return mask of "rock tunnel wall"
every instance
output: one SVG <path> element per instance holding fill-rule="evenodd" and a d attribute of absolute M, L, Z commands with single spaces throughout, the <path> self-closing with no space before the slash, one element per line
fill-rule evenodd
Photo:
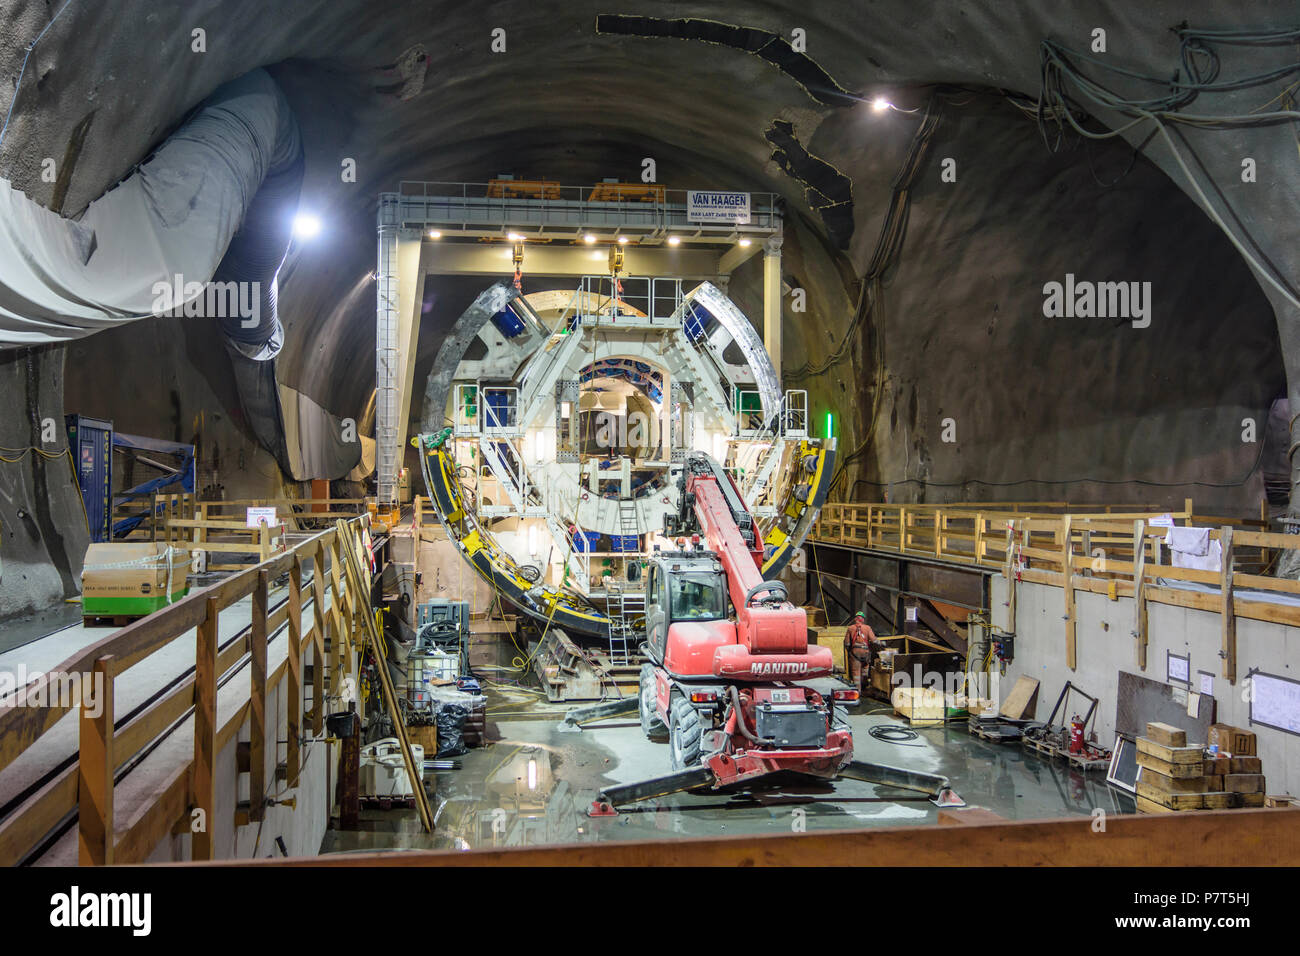
<path fill-rule="evenodd" d="M 963 86 L 930 145 L 929 160 L 957 158 L 957 184 L 943 184 L 933 167 L 919 171 L 906 241 L 877 308 L 852 332 L 846 361 L 807 381 L 817 417 L 834 408 L 845 453 L 862 446 L 845 490 L 933 500 L 958 497 L 1180 500 L 1185 494 L 1225 510 L 1253 511 L 1259 495 L 1240 419 L 1263 414 L 1284 383 L 1285 358 L 1299 355 L 1300 315 L 1272 288 L 1265 300 L 1214 224 L 1187 197 L 1186 177 L 1160 137 L 1115 187 L 1101 188 L 1129 165 L 1123 140 L 1049 154 L 1034 124 L 988 90 L 1038 92 L 1043 38 L 1084 49 L 1094 27 L 1106 28 L 1115 63 L 1163 75 L 1178 64 L 1174 24 L 1280 26 L 1295 12 L 1261 0 L 1222 10 L 1207 4 L 1088 2 L 1062 7 L 1031 2 L 913 4 L 682 3 L 671 12 L 753 30 L 734 43 L 596 32 L 598 14 L 661 15 L 661 9 L 616 9 L 594 2 L 483 7 L 396 0 L 379 15 L 364 1 L 267 5 L 249 0 L 200 0 L 173 8 L 132 0 L 109 7 L 75 1 L 34 52 L 0 156 L 0 171 L 39 201 L 74 215 L 121 177 L 222 81 L 268 65 L 300 119 L 307 158 L 303 195 L 327 227 L 281 274 L 282 380 L 336 413 L 360 419 L 373 386 L 374 196 L 404 178 L 482 181 L 504 171 L 577 182 L 639 178 L 642 158 L 656 158 L 660 183 L 778 191 L 790 209 L 783 257 L 787 281 L 808 291 L 808 313 L 786 315 L 786 370 L 825 359 L 849 331 L 889 194 L 917 121 L 915 113 L 874 114 L 859 100 L 885 90 L 903 110 L 923 107 L 926 83 Z M 1192 129 L 1185 137 L 1279 271 L 1296 275 L 1300 249 L 1279 244 L 1299 213 L 1291 131 L 1271 126 L 1232 133 Z M 1151 281 L 1155 300 L 1150 328 L 1043 317 L 1042 286 L 1069 272 L 1083 278 Z M 159 355 L 185 357 L 181 405 L 210 413 L 224 373 L 219 360 L 159 330 Z M 10 2 L 0 34 L 0 76 L 15 81 L 27 45 L 49 20 L 45 3 Z M 1202 97 L 1197 109 L 1248 112 L 1282 89 L 1282 85 Z M 138 361 L 129 335 L 87 342 L 108 368 Z M 729 291 L 756 318 L 760 258 L 739 269 Z M 1290 57 L 1286 49 L 1225 54 L 1225 69 L 1237 75 Z M 810 190 L 808 157 L 851 181 L 851 224 L 837 174 Z M 810 67 L 782 47 L 795 28 L 805 31 Z M 1260 164 L 1256 184 L 1235 181 L 1246 152 Z M 58 183 L 40 177 L 45 156 L 63 167 Z M 489 30 L 507 30 L 507 50 L 493 54 Z M 148 418 L 127 392 L 119 416 Z M 234 424 L 218 445 L 229 450 L 247 435 Z M 1098 107 L 1091 123 L 1119 126 L 1123 119 Z M 941 440 L 944 418 L 954 418 L 956 442 Z M 11 404 L 4 428 L 23 431 Z M 823 74 L 834 86 L 811 91 Z M 355 179 L 339 174 L 352 159 Z"/>

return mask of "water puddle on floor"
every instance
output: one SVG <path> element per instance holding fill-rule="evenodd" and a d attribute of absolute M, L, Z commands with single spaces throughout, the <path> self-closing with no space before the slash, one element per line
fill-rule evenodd
<path fill-rule="evenodd" d="M 579 732 L 560 731 L 559 721 L 568 706 L 549 703 L 541 690 L 503 679 L 500 671 L 484 684 L 488 700 L 487 745 L 449 758 L 453 768 L 429 771 L 426 780 L 437 823 L 433 835 L 421 834 L 418 817 L 413 810 L 365 811 L 360 832 L 329 831 L 322 853 L 376 849 L 470 849 L 608 841 L 786 833 L 871 826 L 915 826 L 935 823 L 938 811 L 928 798 L 915 793 L 848 779 L 828 782 L 784 774 L 758 781 L 748 790 L 680 793 L 631 805 L 612 817 L 588 817 L 587 812 L 600 788 L 666 774 L 670 770 L 667 744 L 646 740 L 636 720 L 623 716 L 587 725 Z M 1085 774 L 1024 752 L 1018 746 L 990 744 L 972 737 L 961 724 L 922 729 L 904 745 L 887 743 L 868 734 L 872 725 L 899 723 L 879 707 L 863 708 L 864 713 L 849 713 L 858 757 L 881 764 L 946 775 L 967 804 L 986 808 L 1007 819 L 1038 819 L 1091 814 L 1098 806 L 1108 813 L 1132 812 L 1132 798 L 1106 785 L 1102 774 Z"/>

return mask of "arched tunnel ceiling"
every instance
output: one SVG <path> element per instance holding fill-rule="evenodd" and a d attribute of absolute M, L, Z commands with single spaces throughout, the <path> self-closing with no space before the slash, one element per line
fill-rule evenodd
<path fill-rule="evenodd" d="M 201 0 L 171 7 L 140 0 L 104 5 L 75 0 L 33 54 L 0 155 L 0 169 L 36 199 L 73 215 L 123 175 L 217 85 L 256 66 L 269 66 L 299 115 L 309 160 L 303 198 L 328 224 L 324 237 L 294 253 L 281 277 L 281 309 L 288 336 L 280 376 L 337 413 L 359 415 L 373 384 L 374 199 L 404 178 L 482 181 L 506 170 L 580 184 L 609 176 L 635 181 L 643 156 L 655 157 L 661 183 L 779 191 L 790 204 L 785 271 L 809 288 L 811 321 L 787 321 L 787 368 L 824 356 L 848 329 L 860 275 L 876 242 L 892 179 L 917 123 L 915 116 L 826 104 L 761 55 L 701 41 L 596 34 L 598 14 L 621 13 L 701 18 L 780 33 L 805 29 L 808 56 L 842 88 L 868 96 L 885 89 L 904 108 L 923 105 L 925 83 L 1037 93 L 1044 36 L 1084 49 L 1094 26 L 1105 28 L 1116 61 L 1160 74 L 1177 66 L 1176 22 L 1222 27 L 1279 23 L 1280 5 L 1248 2 L 1230 10 L 1172 2 L 1047 5 L 1036 2 L 688 3 L 627 8 L 591 2 L 495 5 L 347 0 L 332 3 Z M 1177 481 L 1190 472 L 1226 482 L 1248 471 L 1253 450 L 1234 448 L 1219 434 L 1247 413 L 1260 414 L 1285 385 L 1269 305 L 1215 227 L 1145 158 L 1113 189 L 1096 187 L 1083 149 L 1050 156 L 1034 124 L 994 95 L 950 106 L 930 162 L 950 148 L 959 159 L 959 181 L 942 193 L 935 168 L 916 190 L 912 229 L 881 313 L 855 334 L 849 363 L 806 384 L 822 402 L 836 404 L 855 444 L 874 420 L 879 448 L 860 475 L 869 480 L 1013 479 L 1091 474 L 1078 443 L 1102 444 L 1101 477 Z M 1153 278 L 1163 290 L 1164 327 L 1146 338 L 1049 326 L 1037 310 L 1043 281 L 1098 271 L 1094 278 Z M 1278 173 L 1290 133 L 1274 127 L 1249 143 L 1262 168 L 1256 193 L 1234 182 L 1243 135 L 1193 131 L 1188 137 L 1223 175 L 1224 191 L 1265 234 L 1297 216 L 1296 189 Z M 775 162 L 768 132 L 780 120 L 807 150 L 852 180 L 853 235 L 842 254 L 800 185 Z M 50 4 L 12 1 L 0 35 L 0 71 L 15 81 L 26 45 L 49 22 Z M 948 409 L 974 417 L 952 449 L 925 438 Z M 1114 178 L 1127 166 L 1128 150 L 1113 140 L 1090 153 L 1102 178 Z M 1266 97 L 1250 91 L 1213 97 L 1215 111 L 1253 110 Z M 755 315 L 752 263 L 737 274 L 732 293 Z M 74 166 L 62 186 L 39 179 L 45 155 Z M 1238 356 L 1231 366 L 1195 367 L 1202 352 Z M 1174 168 L 1158 140 L 1147 151 L 1167 174 Z M 1282 345 L 1290 345 L 1298 316 L 1281 316 Z M 506 29 L 506 53 L 490 52 L 492 28 Z M 1300 251 L 1280 250 L 1279 266 L 1293 275 Z M 356 159 L 357 182 L 341 181 L 342 159 Z M 1286 49 L 1250 52 L 1270 63 L 1288 58 Z M 190 50 L 194 29 L 206 30 L 206 53 Z M 428 54 L 426 70 L 411 70 L 416 47 Z"/>

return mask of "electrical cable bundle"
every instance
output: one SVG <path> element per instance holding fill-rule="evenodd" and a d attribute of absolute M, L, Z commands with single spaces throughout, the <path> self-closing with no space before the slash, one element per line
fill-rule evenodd
<path fill-rule="evenodd" d="M 1295 83 L 1248 114 L 1190 114 L 1181 111 L 1204 93 L 1235 92 L 1271 83 L 1300 72 L 1300 61 L 1232 80 L 1219 80 L 1222 65 L 1214 44 L 1265 46 L 1291 45 L 1300 40 L 1300 30 L 1274 31 L 1198 31 L 1179 27 L 1181 68 L 1172 78 L 1151 76 L 1072 51 L 1050 40 L 1043 40 L 1038 120 L 1046 143 L 1053 151 L 1061 146 L 1062 118 L 1081 136 L 1093 140 L 1114 138 L 1148 121 L 1156 126 L 1153 135 L 1160 135 L 1202 207 L 1234 246 L 1271 287 L 1278 291 L 1294 307 L 1300 310 L 1300 293 L 1252 236 L 1181 131 L 1169 127 L 1183 125 L 1209 130 L 1276 125 L 1300 120 L 1300 112 L 1290 109 L 1263 110 L 1277 100 L 1288 102 Z M 1162 96 L 1142 99 L 1124 97 L 1086 75 L 1074 63 L 1079 59 L 1124 77 L 1162 86 L 1171 91 Z M 1066 90 L 1070 84 L 1091 102 L 1105 109 L 1133 118 L 1130 122 L 1103 132 L 1087 130 L 1076 116 Z M 1233 230 L 1211 202 L 1184 157 L 1186 151 L 1241 234 Z M 1054 143 L 1048 137 L 1049 121 L 1059 127 Z"/>

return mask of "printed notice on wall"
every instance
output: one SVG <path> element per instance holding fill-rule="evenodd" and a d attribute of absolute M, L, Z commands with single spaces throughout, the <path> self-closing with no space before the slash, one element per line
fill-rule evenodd
<path fill-rule="evenodd" d="M 249 528 L 257 528 L 263 522 L 269 526 L 277 524 L 276 507 L 248 507 L 246 510 L 246 526 Z"/>
<path fill-rule="evenodd" d="M 1253 695 L 1250 712 L 1250 722 L 1271 727 L 1300 736 L 1300 682 L 1277 676 L 1256 672 L 1250 676 Z"/>
<path fill-rule="evenodd" d="M 1190 656 L 1177 655 L 1170 652 L 1167 656 L 1167 680 L 1171 683 L 1175 682 L 1185 684 L 1190 683 Z"/>

